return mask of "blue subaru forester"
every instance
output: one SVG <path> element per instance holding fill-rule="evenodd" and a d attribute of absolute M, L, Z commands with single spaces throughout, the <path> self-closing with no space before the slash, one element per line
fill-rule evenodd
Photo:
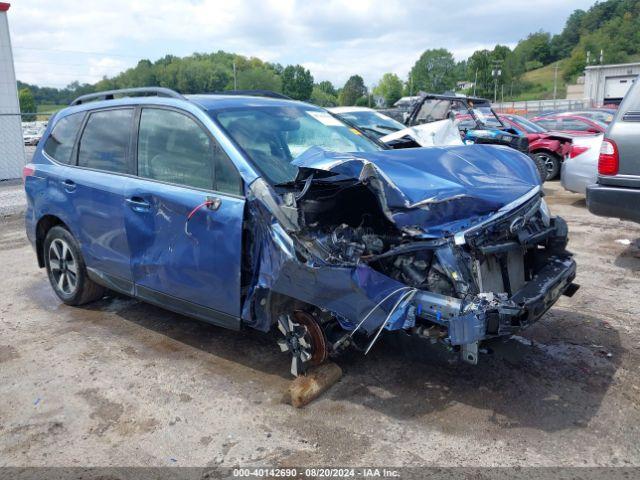
<path fill-rule="evenodd" d="M 540 318 L 561 295 L 574 293 L 575 263 L 567 250 L 567 223 L 549 213 L 535 168 L 526 155 L 505 147 L 483 145 L 389 150 L 319 107 L 267 93 L 183 96 L 169 89 L 147 88 L 95 93 L 79 98 L 52 118 L 31 162 L 24 170 L 28 207 L 26 214 L 27 233 L 58 297 L 67 305 L 83 305 L 113 290 L 191 317 L 233 329 L 251 328 L 278 333 L 279 348 L 291 354 L 294 376 L 351 346 L 367 353 L 383 332 L 401 331 L 460 353 L 464 361 L 476 364 L 480 341 L 518 331 Z"/>

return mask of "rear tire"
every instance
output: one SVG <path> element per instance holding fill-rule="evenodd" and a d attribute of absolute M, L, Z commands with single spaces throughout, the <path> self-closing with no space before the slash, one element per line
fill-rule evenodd
<path fill-rule="evenodd" d="M 552 153 L 548 152 L 538 152 L 533 155 L 535 161 L 537 165 L 543 165 L 546 176 L 545 180 L 551 180 L 557 177 L 560 171 L 561 159 L 556 155 Z"/>
<path fill-rule="evenodd" d="M 104 296 L 106 289 L 92 281 L 88 276 L 85 263 L 78 244 L 72 234 L 65 228 L 61 226 L 55 226 L 48 231 L 44 243 L 44 253 L 45 265 L 51 286 L 58 297 L 67 305 L 78 306 L 100 299 Z"/>

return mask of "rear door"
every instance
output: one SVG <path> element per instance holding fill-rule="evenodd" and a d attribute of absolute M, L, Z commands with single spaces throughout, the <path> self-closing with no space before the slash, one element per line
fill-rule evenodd
<path fill-rule="evenodd" d="M 240 176 L 229 158 L 211 134 L 192 116 L 186 112 L 153 106 L 141 108 L 138 115 L 139 123 L 136 146 L 137 158 L 137 178 L 128 185 L 126 196 L 126 219 L 128 240 L 131 250 L 131 264 L 137 296 L 146 300 L 194 317 L 229 327 L 238 327 L 240 314 L 240 282 L 243 220 L 245 203 Z"/>
<path fill-rule="evenodd" d="M 124 223 L 124 201 L 125 187 L 133 168 L 131 153 L 131 145 L 134 115 L 134 108 L 113 108 L 93 111 L 88 114 L 76 148 L 74 162 L 77 166 L 64 168 L 63 175 L 60 179 L 62 190 L 74 217 L 71 228 L 78 237 L 86 264 L 90 271 L 122 290 L 131 291 L 132 277 L 130 266 L 130 253 Z"/>

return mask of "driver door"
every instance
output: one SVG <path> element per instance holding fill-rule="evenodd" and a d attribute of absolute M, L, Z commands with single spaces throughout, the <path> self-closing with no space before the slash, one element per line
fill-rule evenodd
<path fill-rule="evenodd" d="M 137 178 L 128 183 L 125 197 L 126 227 L 131 254 L 131 268 L 137 296 L 151 303 L 210 322 L 233 328 L 239 327 L 240 307 L 240 281 L 243 219 L 245 202 L 240 176 L 229 158 L 214 138 L 196 119 L 185 112 L 160 107 L 143 107 L 140 113 L 137 141 Z"/>

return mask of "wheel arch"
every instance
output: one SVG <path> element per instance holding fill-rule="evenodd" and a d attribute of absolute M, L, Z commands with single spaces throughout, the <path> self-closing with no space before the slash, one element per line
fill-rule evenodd
<path fill-rule="evenodd" d="M 540 147 L 531 151 L 530 153 L 534 155 L 539 153 L 543 153 L 555 156 L 557 158 L 561 161 L 563 160 L 561 155 L 549 148 L 545 147 Z"/>
<path fill-rule="evenodd" d="M 57 216 L 48 214 L 40 218 L 36 226 L 36 250 L 38 265 L 41 269 L 45 267 L 44 250 L 44 243 L 46 236 L 50 229 L 56 226 L 61 226 L 70 231 L 69 227 Z"/>

